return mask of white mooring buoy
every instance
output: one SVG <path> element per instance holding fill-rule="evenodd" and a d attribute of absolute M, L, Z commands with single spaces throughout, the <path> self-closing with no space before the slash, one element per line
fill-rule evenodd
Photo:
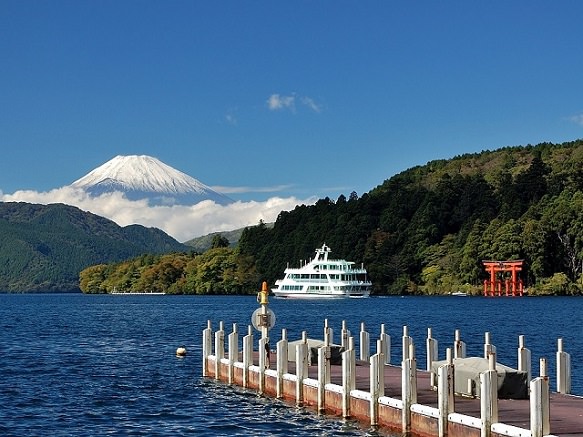
<path fill-rule="evenodd" d="M 179 357 L 181 357 L 185 356 L 187 352 L 185 347 L 183 346 L 179 346 L 176 351 L 176 355 Z"/>

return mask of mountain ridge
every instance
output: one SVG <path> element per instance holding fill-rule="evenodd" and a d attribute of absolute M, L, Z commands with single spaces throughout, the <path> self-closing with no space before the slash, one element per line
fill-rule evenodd
<path fill-rule="evenodd" d="M 180 243 L 157 228 L 149 228 L 139 225 L 132 225 L 121 227 L 111 220 L 79 209 L 70 205 L 60 204 L 41 205 L 22 202 L 0 202 L 0 291 L 17 292 L 63 292 L 79 290 L 79 272 L 90 265 L 119 261 L 144 254 L 155 254 L 191 250 L 186 246 Z"/>
<path fill-rule="evenodd" d="M 196 179 L 164 163 L 157 158 L 146 155 L 118 155 L 75 181 L 70 185 L 72 188 L 81 189 L 93 196 L 97 196 L 117 191 L 125 194 L 128 199 L 133 200 L 147 199 L 153 205 L 193 205 L 205 200 L 210 200 L 221 205 L 233 203 L 232 199 L 223 194 L 213 190 L 209 187 Z"/>
<path fill-rule="evenodd" d="M 182 243 L 198 252 L 204 252 L 210 249 L 212 245 L 213 238 L 218 235 L 227 239 L 229 243 L 229 247 L 235 248 L 244 230 L 255 225 L 252 225 L 228 231 L 219 231 L 193 238 Z M 273 228 L 274 224 L 273 222 L 271 223 L 264 223 L 265 227 L 269 229 Z"/>

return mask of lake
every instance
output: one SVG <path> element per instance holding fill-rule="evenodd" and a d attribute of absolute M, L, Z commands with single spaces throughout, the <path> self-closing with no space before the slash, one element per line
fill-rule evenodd
<path fill-rule="evenodd" d="M 0 294 L 0 436 L 42 435 L 67 436 L 105 435 L 121 436 L 232 435 L 336 435 L 359 436 L 376 434 L 353 423 L 324 417 L 209 380 L 202 379 L 201 338 L 208 319 L 216 330 L 221 319 L 229 334 L 233 323 L 238 323 L 240 332 L 245 333 L 252 313 L 258 306 L 254 296 L 147 296 L 60 294 Z M 330 322 L 337 342 L 343 319 L 356 338 L 357 349 L 360 322 L 364 321 L 374 345 L 383 322 L 392 339 L 392 364 L 400 362 L 402 326 L 407 325 L 415 343 L 419 366 L 424 368 L 426 328 L 431 327 L 439 345 L 440 359 L 444 359 L 446 347 L 452 347 L 456 328 L 467 345 L 468 356 L 483 354 L 484 331 L 489 331 L 500 362 L 515 368 L 519 334 L 525 335 L 526 346 L 532 350 L 533 375 L 538 376 L 539 357 L 548 358 L 552 390 L 556 390 L 555 361 L 557 338 L 563 338 L 565 351 L 571 354 L 573 394 L 583 395 L 583 299 L 562 297 L 485 298 L 481 297 L 389 297 L 379 298 L 305 302 L 270 298 L 270 306 L 276 315 L 276 324 L 271 334 L 273 349 L 284 327 L 290 340 L 298 339 L 304 329 L 310 338 L 322 338 L 324 318 Z M 189 353 L 183 358 L 175 357 L 176 348 L 184 345 Z"/>

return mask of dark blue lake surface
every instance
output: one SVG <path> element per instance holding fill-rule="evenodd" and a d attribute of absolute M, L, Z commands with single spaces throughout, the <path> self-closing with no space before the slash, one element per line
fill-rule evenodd
<path fill-rule="evenodd" d="M 0 295 L 0 436 L 42 435 L 71 436 L 102 435 L 168 436 L 185 435 L 343 435 L 358 436 L 375 434 L 352 423 L 327 418 L 212 381 L 201 378 L 201 333 L 210 318 L 215 330 L 222 319 L 229 333 L 232 323 L 238 323 L 240 332 L 245 332 L 252 313 L 258 306 L 255 297 L 156 296 L 16 295 Z M 573 393 L 583 395 L 583 298 L 548 298 L 392 297 L 349 300 L 310 302 L 270 299 L 270 307 L 278 318 L 272 334 L 272 349 L 280 336 L 281 328 L 287 328 L 290 341 L 299 338 L 303 329 L 313 338 L 322 338 L 324 319 L 328 319 L 337 339 L 343 319 L 356 337 L 363 320 L 374 343 L 383 322 L 392 338 L 392 363 L 400 362 L 402 326 L 407 325 L 416 345 L 419 366 L 424 368 L 426 328 L 431 327 L 439 345 L 440 359 L 445 358 L 445 348 L 452 346 L 455 329 L 460 329 L 469 355 L 483 355 L 484 332 L 488 330 L 497 349 L 499 362 L 516 368 L 518 335 L 523 334 L 532 353 L 533 375 L 537 376 L 540 356 L 548 358 L 552 389 L 556 390 L 555 359 L 557 338 L 563 338 L 565 350 L 571 354 Z M 176 348 L 183 344 L 189 353 L 184 359 L 175 357 Z"/>

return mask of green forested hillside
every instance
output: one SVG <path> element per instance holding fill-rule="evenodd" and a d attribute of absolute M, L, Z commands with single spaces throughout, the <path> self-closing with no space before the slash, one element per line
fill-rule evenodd
<path fill-rule="evenodd" d="M 83 270 L 80 275 L 80 289 L 86 293 L 108 293 L 114 290 L 126 292 L 163 292 L 171 294 L 252 294 L 258 291 L 256 284 L 258 280 L 253 257 L 240 255 L 235 250 L 225 247 L 213 247 L 203 254 L 198 254 L 194 252 L 178 254 L 157 255 L 157 256 L 146 255 L 118 263 L 96 265 Z"/>
<path fill-rule="evenodd" d="M 376 294 L 393 293 L 446 293 L 459 290 L 480 292 L 485 274 L 480 261 L 487 259 L 498 260 L 525 259 L 525 269 L 521 274 L 532 293 L 581 294 L 583 255 L 583 140 L 557 145 L 546 143 L 535 146 L 514 147 L 461 156 L 448 160 L 433 161 L 397 174 L 359 199 L 354 192 L 347 200 L 343 195 L 335 201 L 327 198 L 320 200 L 313 206 L 301 206 L 290 212 L 281 212 L 272 230 L 260 227 L 248 228 L 241 237 L 238 247 L 242 254 L 254 254 L 259 275 L 271 282 L 280 276 L 287 263 L 308 258 L 314 249 L 325 242 L 332 248 L 334 256 L 364 263 L 369 271 Z"/>
<path fill-rule="evenodd" d="M 24 292 L 29 291 L 70 291 L 79 290 L 79 272 L 88 266 L 104 262 L 118 261 L 146 253 L 165 253 L 173 251 L 183 251 L 187 248 L 159 230 L 136 225 L 123 228 L 108 219 L 63 204 L 39 205 L 24 203 L 0 202 L 0 291 Z"/>
<path fill-rule="evenodd" d="M 97 266 L 82 273 L 82 282 L 88 291 L 103 292 L 122 285 L 138 292 L 141 287 L 170 290 L 175 293 L 255 293 L 264 279 L 271 284 L 281 277 L 287 264 L 296 264 L 313 256 L 314 249 L 325 243 L 332 248 L 332 256 L 365 263 L 376 294 L 395 294 L 410 293 L 441 294 L 459 291 L 480 294 L 486 274 L 482 265 L 483 260 L 524 260 L 524 269 L 521 275 L 530 294 L 583 294 L 583 140 L 558 145 L 547 143 L 531 146 L 511 147 L 435 161 L 409 169 L 392 177 L 359 198 L 356 193 L 333 200 L 325 197 L 312 206 L 298 206 L 293 211 L 281 213 L 272 228 L 262 223 L 243 231 L 236 249 L 226 247 L 225 241 L 202 255 L 165 257 L 145 267 L 140 260 L 115 265 Z"/>

